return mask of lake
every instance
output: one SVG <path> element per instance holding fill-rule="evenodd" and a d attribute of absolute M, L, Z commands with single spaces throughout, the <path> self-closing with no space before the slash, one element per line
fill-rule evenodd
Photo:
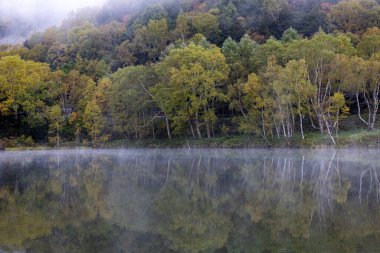
<path fill-rule="evenodd" d="M 166 149 L 160 150 L 143 149 L 139 150 L 84 150 L 17 152 L 0 152 L 0 252 L 26 252 L 30 253 L 51 252 L 162 253 L 167 252 L 256 253 L 377 253 L 380 249 L 380 150 L 289 150 L 285 149 L 269 150 L 260 149 L 242 150 L 198 150 Z"/>

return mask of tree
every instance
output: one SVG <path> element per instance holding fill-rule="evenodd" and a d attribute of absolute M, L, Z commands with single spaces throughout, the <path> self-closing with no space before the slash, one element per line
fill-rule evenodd
<path fill-rule="evenodd" d="M 332 7 L 329 15 L 330 21 L 335 28 L 343 32 L 348 32 L 355 33 L 364 31 L 370 27 L 378 26 L 379 24 L 380 7 L 376 1 L 368 0 L 351 0 L 347 1 L 342 1 Z"/>
<path fill-rule="evenodd" d="M 379 70 L 380 72 L 380 63 L 375 59 L 365 60 L 359 57 L 350 57 L 343 55 L 341 55 L 335 59 L 335 71 L 337 80 L 341 82 L 343 90 L 349 94 L 354 96 L 358 112 L 358 117 L 371 131 L 375 126 L 379 105 L 380 79 Z M 362 114 L 362 109 L 364 103 L 368 116 L 366 120 Z"/>
<path fill-rule="evenodd" d="M 341 119 L 346 117 L 349 113 L 349 109 L 346 103 L 345 97 L 343 93 L 341 92 L 335 92 L 331 98 L 330 96 L 330 101 L 329 106 L 327 110 L 327 114 L 329 122 L 329 124 L 331 127 L 331 129 L 335 129 L 336 133 L 336 135 L 338 135 L 339 123 Z M 330 133 L 330 136 L 335 145 L 335 142 Z"/>
<path fill-rule="evenodd" d="M 304 139 L 303 120 L 304 116 L 309 112 L 309 103 L 311 99 L 315 93 L 315 87 L 313 87 L 309 79 L 305 60 L 300 60 L 298 61 L 292 61 L 288 62 L 286 66 L 280 74 L 280 81 L 284 87 L 288 87 L 290 89 L 292 106 L 296 108 L 296 111 L 299 116 L 300 131 L 301 133 L 302 139 Z"/>
<path fill-rule="evenodd" d="M 284 32 L 281 40 L 285 43 L 293 42 L 293 41 L 302 39 L 302 37 L 298 32 L 298 31 L 291 27 L 284 31 Z"/>
<path fill-rule="evenodd" d="M 50 67 L 54 70 L 61 69 L 65 67 L 65 65 L 69 64 L 71 60 L 71 59 L 68 55 L 68 51 L 66 45 L 55 43 L 48 50 L 46 61 L 50 64 Z"/>
<path fill-rule="evenodd" d="M 87 130 L 88 131 L 92 141 L 92 145 L 95 146 L 99 145 L 100 137 L 102 133 L 102 131 L 105 125 L 105 121 L 103 117 L 102 112 L 100 108 L 95 99 L 93 99 L 87 103 L 84 113 L 83 118 L 84 116 L 84 126 Z"/>
<path fill-rule="evenodd" d="M 109 109 L 110 101 L 110 93 L 113 85 L 111 79 L 106 77 L 99 81 L 96 87 L 94 95 L 97 102 L 101 108 L 102 112 L 106 115 L 108 115 L 110 112 L 110 107 Z"/>
<path fill-rule="evenodd" d="M 191 15 L 190 16 L 191 23 L 192 25 L 193 30 L 194 28 L 194 33 L 199 33 L 203 35 L 208 39 L 215 39 L 217 36 L 219 32 L 219 25 L 217 17 L 213 15 L 210 13 L 196 13 Z"/>
<path fill-rule="evenodd" d="M 357 48 L 359 52 L 363 57 L 368 59 L 369 58 L 379 52 L 380 52 L 380 29 L 376 27 L 369 29 L 363 34 L 363 36 L 357 46 Z"/>
<path fill-rule="evenodd" d="M 89 60 L 82 58 L 78 55 L 77 60 L 76 58 L 76 63 L 75 67 L 80 73 L 81 74 L 92 78 L 92 80 L 97 81 L 99 80 L 110 72 L 108 64 L 103 60 Z"/>
<path fill-rule="evenodd" d="M 146 8 L 144 9 L 142 14 L 141 17 L 141 23 L 145 25 L 149 23 L 150 21 L 155 20 L 159 20 L 166 19 L 168 14 L 164 7 L 160 4 L 151 4 Z"/>
<path fill-rule="evenodd" d="M 243 94 L 242 86 L 244 82 L 246 82 L 249 74 L 256 71 L 257 67 L 255 57 L 259 49 L 259 45 L 246 34 L 241 38 L 240 42 L 236 42 L 231 38 L 227 38 L 223 44 L 222 48 L 222 52 L 226 58 L 227 62 L 230 67 L 230 78 L 228 88 L 228 99 L 230 109 L 235 110 L 244 115 Z"/>
<path fill-rule="evenodd" d="M 2 115 L 6 115 L 13 114 L 16 121 L 21 115 L 23 120 L 34 126 L 44 123 L 44 117 L 43 113 L 46 108 L 46 104 L 52 101 L 56 93 L 55 86 L 49 81 L 52 81 L 52 75 L 48 65 L 34 62 L 21 60 L 20 56 L 8 56 L 0 59 L 0 111 Z"/>
<path fill-rule="evenodd" d="M 264 11 L 269 14 L 273 21 L 278 22 L 280 18 L 280 14 L 282 11 L 286 6 L 288 4 L 286 0 L 263 0 L 262 5 Z"/>
<path fill-rule="evenodd" d="M 167 45 L 169 37 L 168 23 L 166 19 L 162 19 L 158 20 L 151 20 L 147 25 L 140 28 L 136 30 L 135 35 L 133 42 L 135 50 L 139 53 L 134 55 L 145 54 L 146 56 L 146 60 L 156 62 L 161 53 Z"/>
<path fill-rule="evenodd" d="M 201 124 L 204 123 L 208 138 L 211 138 L 211 130 L 212 126 L 216 120 L 216 116 L 213 107 L 215 100 L 224 98 L 223 94 L 217 89 L 217 85 L 227 78 L 229 69 L 225 59 L 219 48 L 213 46 L 206 48 L 193 44 L 182 48 L 172 49 L 167 57 L 157 65 L 156 70 L 161 78 L 157 85 L 150 89 L 157 104 L 168 117 L 172 120 L 176 131 L 182 130 L 184 124 L 188 124 L 194 137 L 196 131 L 198 138 L 202 138 L 201 129 Z"/>
<path fill-rule="evenodd" d="M 339 87 L 334 86 L 334 61 L 337 55 L 340 54 L 353 55 L 355 50 L 348 37 L 342 35 L 334 36 L 320 32 L 309 40 L 303 40 L 297 41 L 291 44 L 288 49 L 288 53 L 292 58 L 299 59 L 305 59 L 306 65 L 308 72 L 308 78 L 315 88 L 316 92 L 311 100 L 312 109 L 316 118 L 317 118 L 319 129 L 321 133 L 327 132 L 327 133 L 335 144 L 332 136 L 334 127 L 331 123 L 331 115 L 328 111 L 333 101 L 331 98 L 335 92 L 339 92 Z"/>
<path fill-rule="evenodd" d="M 120 69 L 111 76 L 112 84 L 108 99 L 109 101 L 110 110 L 114 123 L 114 127 L 117 132 L 130 136 L 134 134 L 136 138 L 144 134 L 144 130 L 152 126 L 154 134 L 154 125 L 155 119 L 161 117 L 154 106 L 149 90 L 155 83 L 156 76 L 153 70 L 142 66 L 134 66 Z"/>
<path fill-rule="evenodd" d="M 185 42 L 190 32 L 190 17 L 189 17 L 183 13 L 182 8 L 176 20 L 176 27 L 174 31 L 176 37 L 182 39 L 182 42 Z"/>
<path fill-rule="evenodd" d="M 241 131 L 248 133 L 261 133 L 266 141 L 268 141 L 267 138 L 268 133 L 272 130 L 274 121 L 273 120 L 273 110 L 274 102 L 273 98 L 271 98 L 269 86 L 264 83 L 256 74 L 253 73 L 248 76 L 248 80 L 242 86 L 242 90 L 244 95 L 243 100 L 244 110 L 247 112 L 242 115 L 245 116 L 241 119 L 239 127 Z"/>
<path fill-rule="evenodd" d="M 114 71 L 120 68 L 128 66 L 134 65 L 138 60 L 134 54 L 134 45 L 128 40 L 126 40 L 120 45 L 116 48 L 114 55 L 114 59 L 111 65 L 111 70 Z"/>
<path fill-rule="evenodd" d="M 248 75 L 256 70 L 255 58 L 256 54 L 259 49 L 259 45 L 246 34 L 241 39 L 238 43 L 231 39 L 233 38 L 227 38 L 223 44 L 222 48 L 222 52 L 226 58 L 227 61 L 231 69 L 231 75 L 232 81 L 237 81 L 240 79 L 245 79 Z"/>
<path fill-rule="evenodd" d="M 49 122 L 49 130 L 51 133 L 56 135 L 55 138 L 52 138 L 50 140 L 52 143 L 55 139 L 58 148 L 60 145 L 60 131 L 63 129 L 64 117 L 63 117 L 61 109 L 59 105 L 57 105 L 50 107 L 47 111 L 47 118 Z"/>
<path fill-rule="evenodd" d="M 89 84 L 94 82 L 86 76 L 80 75 L 80 73 L 74 70 L 69 72 L 68 74 L 62 76 L 62 81 L 60 93 L 60 97 L 61 103 L 65 113 L 70 113 L 73 111 L 79 110 L 84 108 L 83 101 L 85 97 L 85 91 L 87 86 L 88 88 Z"/>
<path fill-rule="evenodd" d="M 41 44 L 38 44 L 32 48 L 24 53 L 23 55 L 25 59 L 37 62 L 44 62 L 47 60 L 48 52 L 48 48 L 45 46 Z"/>
<path fill-rule="evenodd" d="M 219 18 L 220 29 L 222 34 L 222 38 L 224 39 L 230 37 L 235 40 L 240 40 L 240 39 L 244 34 L 244 30 L 242 24 L 241 25 L 239 14 L 236 7 L 233 2 L 234 1 L 230 1 L 222 6 L 220 13 Z"/>
<path fill-rule="evenodd" d="M 86 23 L 73 29 L 69 31 L 68 38 L 71 44 L 70 51 L 70 55 L 76 56 L 78 55 L 82 58 L 86 60 L 96 60 L 98 61 L 105 58 L 112 53 L 114 49 L 121 41 L 122 36 L 124 32 L 124 28 L 122 24 L 114 22 L 109 24 L 97 27 L 91 23 L 87 22 Z"/>
<path fill-rule="evenodd" d="M 287 62 L 286 55 L 286 49 L 287 49 L 284 44 L 280 41 L 273 37 L 270 37 L 268 40 L 255 51 L 255 57 L 251 59 L 253 59 L 257 69 L 256 71 L 262 71 L 267 67 L 268 63 L 268 59 L 275 57 L 276 61 L 281 65 L 283 65 Z"/>
<path fill-rule="evenodd" d="M 290 138 L 293 136 L 295 124 L 293 104 L 295 100 L 293 96 L 294 92 L 293 88 L 295 84 L 292 82 L 295 81 L 298 83 L 302 81 L 298 80 L 293 80 L 287 76 L 286 72 L 277 62 L 275 57 L 272 56 L 268 58 L 268 63 L 265 71 L 262 75 L 263 80 L 268 87 L 270 93 L 268 94 L 272 100 L 272 107 L 267 108 L 271 115 L 272 121 L 273 119 L 272 129 L 275 128 L 278 137 L 280 137 L 282 131 L 284 137 Z M 290 70 L 293 71 L 294 69 Z"/>
<path fill-rule="evenodd" d="M 84 112 L 86 108 L 88 102 L 93 99 L 96 87 L 95 82 L 90 78 L 85 76 L 81 76 L 79 72 L 74 70 L 69 72 L 68 74 L 57 72 L 57 83 L 59 84 L 58 93 L 58 97 L 63 116 L 68 119 L 68 121 L 70 128 L 66 129 L 68 133 L 71 133 L 75 138 L 78 144 L 80 140 L 80 135 L 82 131 L 84 123 Z"/>
<path fill-rule="evenodd" d="M 76 112 L 73 112 L 69 115 L 68 120 L 68 125 L 74 127 L 74 130 L 75 140 L 78 145 L 80 142 L 80 137 L 83 127 L 83 121 L 82 116 L 80 113 Z"/>

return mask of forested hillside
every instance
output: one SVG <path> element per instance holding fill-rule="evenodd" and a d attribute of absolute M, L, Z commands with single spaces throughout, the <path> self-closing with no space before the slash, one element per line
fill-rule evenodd
<path fill-rule="evenodd" d="M 9 146 L 15 143 L 48 142 L 57 146 L 62 142 L 91 143 L 96 146 L 107 141 L 121 139 L 208 138 L 246 134 L 258 136 L 269 142 L 275 139 L 307 138 L 308 133 L 319 132 L 335 144 L 341 124 L 348 121 L 356 121 L 355 126 L 371 131 L 376 128 L 379 103 L 380 75 L 380 4 L 371 0 L 324 1 L 316 0 L 192 0 L 142 1 L 115 0 L 105 4 L 103 8 L 85 8 L 64 21 L 62 25 L 32 34 L 22 45 L 4 45 L 0 47 L 0 135 Z M 0 36 L 10 29 L 0 22 Z"/>

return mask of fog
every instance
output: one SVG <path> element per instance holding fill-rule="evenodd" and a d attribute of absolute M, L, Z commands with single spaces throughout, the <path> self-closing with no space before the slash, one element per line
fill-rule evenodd
<path fill-rule="evenodd" d="M 327 252 L 345 252 L 349 248 L 356 252 L 378 252 L 380 217 L 380 159 L 378 150 L 350 149 L 315 149 L 311 150 L 293 149 L 133 149 L 98 150 L 73 149 L 67 150 L 12 152 L 0 152 L 0 252 L 68 252 L 94 252 L 93 247 L 98 252 L 205 252 L 196 245 L 205 245 L 204 249 L 218 249 L 232 245 L 248 244 L 250 248 L 258 248 L 260 252 L 271 252 L 273 245 L 282 249 L 291 249 L 295 245 L 300 251 L 286 251 L 318 253 L 333 249 Z"/>
<path fill-rule="evenodd" d="M 48 27 L 55 25 L 59 26 L 62 21 L 63 20 L 68 17 L 69 13 L 73 12 L 79 9 L 87 7 L 101 7 L 107 0 L 28 0 L 0 0 L 0 44 L 8 44 L 21 43 L 27 36 L 30 32 L 42 30 Z"/>
<path fill-rule="evenodd" d="M 4 180 L 20 178 L 9 174 L 19 174 L 25 176 L 23 172 L 36 170 L 44 172 L 40 175 L 50 175 L 52 171 L 59 171 L 64 174 L 77 173 L 77 170 L 89 171 L 96 166 L 96 172 L 108 176 L 110 185 L 109 194 L 117 195 L 120 189 L 127 186 L 114 181 L 123 176 L 137 182 L 150 182 L 159 187 L 165 187 L 170 180 L 180 177 L 186 177 L 190 180 L 194 179 L 198 184 L 202 179 L 208 184 L 207 180 L 220 177 L 227 177 L 231 187 L 241 187 L 249 189 L 261 184 L 271 191 L 281 188 L 280 194 L 294 194 L 294 184 L 300 184 L 302 191 L 305 183 L 311 186 L 310 190 L 313 198 L 321 205 L 330 205 L 345 183 L 357 203 L 375 201 L 380 203 L 380 159 L 378 150 L 348 149 L 335 150 L 331 149 L 318 149 L 314 150 L 300 149 L 239 149 L 235 150 L 223 149 L 119 149 L 100 150 L 74 149 L 70 150 L 35 151 L 17 152 L 0 152 L 0 187 Z M 227 187 L 221 180 L 222 188 Z M 218 182 L 210 180 L 214 183 Z"/>

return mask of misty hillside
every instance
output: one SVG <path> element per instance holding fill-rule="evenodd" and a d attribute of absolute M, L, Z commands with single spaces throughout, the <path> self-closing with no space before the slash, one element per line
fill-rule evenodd
<path fill-rule="evenodd" d="M 74 15 L 76 9 L 87 8 L 87 6 L 92 6 L 91 8 L 95 8 L 94 6 L 98 6 L 99 9 L 106 0 L 86 0 L 76 1 L 72 0 L 60 1 L 53 0 L 49 1 L 39 0 L 4 0 L 0 2 L 0 45 L 9 43 L 13 44 L 17 43 L 21 43 L 33 32 L 38 31 L 42 31 L 51 26 L 60 25 L 62 20 L 71 16 Z"/>
<path fill-rule="evenodd" d="M 90 22 L 96 25 L 101 25 L 114 21 L 125 23 L 130 20 L 129 25 L 136 22 L 129 19 L 137 19 L 144 15 L 152 15 L 147 12 L 152 12 L 156 7 L 161 9 L 151 17 L 144 18 L 154 18 L 154 15 L 164 15 L 173 25 L 180 10 L 191 13 L 192 12 L 206 13 L 211 11 L 218 11 L 218 13 L 213 13 L 220 21 L 223 17 L 221 12 L 233 11 L 237 13 L 229 13 L 235 16 L 238 30 L 233 32 L 238 36 L 246 30 L 254 31 L 260 34 L 269 35 L 281 35 L 284 30 L 291 25 L 305 35 L 312 35 L 319 27 L 327 28 L 327 22 L 326 15 L 333 2 L 323 1 L 292 1 L 288 2 L 282 1 L 232 1 L 233 9 L 229 10 L 227 8 L 229 1 L 175 1 L 168 0 L 162 1 L 147 0 L 143 1 L 121 0 L 107 2 L 103 8 L 92 7 L 78 10 L 77 13 L 71 11 L 71 20 L 73 15 L 80 16 L 84 15 L 86 20 L 88 17 Z M 58 10 L 53 7 L 53 4 L 33 6 L 24 6 L 25 4 L 14 2 L 14 4 L 8 3 L 8 7 L 0 5 L 0 41 L 5 38 L 9 38 L 9 42 L 28 36 L 32 31 L 44 29 L 48 27 L 59 23 L 59 19 L 63 18 L 65 14 L 64 10 Z M 220 36 L 222 37 L 233 31 L 222 30 Z M 88 15 L 92 16 L 90 19 Z"/>
<path fill-rule="evenodd" d="M 60 140 L 98 143 L 122 138 L 137 139 L 231 136 L 246 134 L 261 137 L 268 143 L 276 139 L 307 138 L 308 134 L 319 132 L 335 143 L 339 130 L 365 129 L 374 130 L 377 126 L 377 111 L 379 106 L 380 74 L 380 5 L 374 0 L 350 0 L 341 2 L 312 0 L 151 0 L 142 1 L 117 0 L 109 1 L 101 7 L 84 8 L 72 13 L 59 25 L 29 34 L 45 20 L 29 21 L 15 15 L 1 16 L 0 21 L 0 36 L 28 37 L 23 43 L 0 46 L 0 117 L 2 121 L 0 133 L 7 142 L 46 141 L 59 144 Z"/>
<path fill-rule="evenodd" d="M 188 38 L 197 33 L 203 34 L 207 40 L 220 46 L 228 36 L 237 41 L 245 34 L 249 34 L 251 38 L 257 42 L 262 43 L 271 36 L 280 39 L 286 29 L 293 27 L 302 37 L 310 37 L 320 29 L 326 32 L 337 30 L 359 34 L 363 32 L 370 27 L 377 26 L 379 22 L 379 5 L 374 1 L 352 1 L 351 12 L 346 14 L 348 19 L 347 21 L 340 11 L 348 11 L 346 6 L 334 7 L 335 1 L 309 0 L 234 0 L 216 0 L 146 0 L 142 1 L 124 0 L 117 0 L 106 3 L 102 8 L 84 8 L 70 14 L 57 29 L 54 25 L 51 29 L 30 34 L 30 32 L 58 21 L 51 15 L 46 15 L 48 10 L 28 18 L 26 15 L 6 13 L 0 17 L 0 39 L 8 38 L 4 41 L 13 44 L 19 42 L 26 36 L 30 37 L 23 45 L 32 50 L 31 55 L 34 50 L 43 50 L 45 55 L 40 59 L 33 57 L 25 57 L 32 60 L 47 62 L 54 65 L 45 57 L 51 45 L 69 47 L 73 46 L 71 35 L 82 32 L 93 38 L 91 42 L 91 50 L 97 51 L 95 55 L 82 57 L 91 59 L 95 58 L 105 60 L 113 71 L 126 64 L 117 63 L 117 49 L 131 47 L 136 36 L 136 30 L 147 25 L 149 21 L 166 20 L 169 36 L 161 41 L 154 59 L 146 59 L 140 51 L 134 55 L 135 63 L 144 64 L 149 60 L 157 60 L 161 51 L 179 38 L 176 34 L 176 26 L 177 18 L 181 13 L 187 17 L 190 26 L 186 37 Z M 102 58 L 99 54 L 116 54 L 115 57 Z M 47 42 L 43 41 L 43 36 L 54 36 Z M 359 5 L 363 10 L 357 9 Z M 86 50 L 82 47 L 79 51 Z"/>

